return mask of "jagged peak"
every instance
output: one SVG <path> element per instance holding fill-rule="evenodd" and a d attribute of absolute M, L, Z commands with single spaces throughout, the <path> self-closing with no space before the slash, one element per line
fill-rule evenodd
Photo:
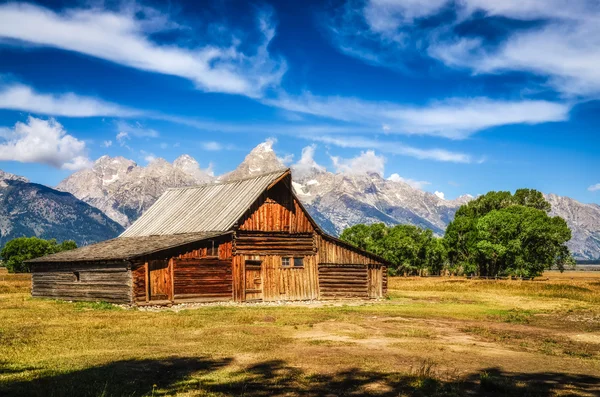
<path fill-rule="evenodd" d="M 16 180 L 24 182 L 29 182 L 29 180 L 27 178 L 17 175 L 7 172 L 0 170 L 0 180 Z"/>

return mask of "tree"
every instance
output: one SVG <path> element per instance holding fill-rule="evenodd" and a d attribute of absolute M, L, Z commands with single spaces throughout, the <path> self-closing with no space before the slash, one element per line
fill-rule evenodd
<path fill-rule="evenodd" d="M 438 274 L 442 269 L 447 257 L 445 247 L 441 239 L 434 237 L 432 230 L 424 230 L 412 225 L 398 225 L 389 228 L 382 223 L 369 225 L 356 225 L 344 230 L 340 237 L 344 241 L 383 257 L 394 265 L 389 269 L 391 274 L 402 272 L 413 274 L 421 274 L 425 272 L 432 274 Z"/>
<path fill-rule="evenodd" d="M 9 241 L 0 252 L 0 254 L 9 272 L 13 273 L 22 272 L 30 272 L 30 268 L 25 261 L 46 255 L 73 249 L 77 248 L 76 242 L 69 240 L 64 241 L 59 245 L 55 239 L 46 240 L 35 237 L 21 237 Z"/>
<path fill-rule="evenodd" d="M 452 269 L 461 269 L 466 273 L 477 273 L 483 276 L 514 275 L 531 277 L 541 274 L 545 268 L 555 266 L 562 270 L 573 261 L 565 243 L 571 239 L 571 232 L 563 218 L 549 216 L 550 205 L 539 191 L 528 189 L 518 189 L 513 196 L 508 192 L 491 192 L 463 206 L 457 211 L 454 221 L 448 226 L 444 239 L 448 252 L 448 256 Z"/>

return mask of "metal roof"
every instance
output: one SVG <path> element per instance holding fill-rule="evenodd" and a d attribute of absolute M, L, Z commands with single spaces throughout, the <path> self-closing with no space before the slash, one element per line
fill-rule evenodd
<path fill-rule="evenodd" d="M 120 237 L 91 245 L 38 258 L 27 261 L 31 263 L 70 262 L 102 261 L 125 260 L 196 242 L 229 234 L 229 232 L 214 232 L 210 233 L 195 233 L 161 236 Z"/>
<path fill-rule="evenodd" d="M 169 189 L 139 218 L 120 236 L 128 237 L 205 232 L 222 232 L 230 230 L 234 225 L 269 186 L 290 171 L 285 169 L 248 178 L 218 183 L 213 183 L 192 187 Z"/>

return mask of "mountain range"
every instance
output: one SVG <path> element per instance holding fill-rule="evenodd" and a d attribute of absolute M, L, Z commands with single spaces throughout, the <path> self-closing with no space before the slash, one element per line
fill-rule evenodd
<path fill-rule="evenodd" d="M 21 216 L 28 211 L 33 211 L 29 218 L 8 218 L 3 207 L 0 217 L 1 242 L 6 241 L 5 230 L 11 226 L 18 232 L 60 238 L 76 238 L 78 243 L 91 242 L 116 236 L 151 206 L 166 189 L 241 178 L 281 169 L 286 166 L 273 149 L 271 140 L 256 146 L 235 170 L 220 176 L 214 176 L 211 172 L 201 169 L 197 161 L 188 155 L 182 155 L 172 163 L 160 158 L 152 161 L 145 167 L 125 158 L 104 156 L 98 159 L 91 168 L 73 173 L 55 188 L 61 192 L 39 185 L 31 184 L 23 178 L 0 172 L 0 199 L 5 200 L 7 195 L 35 191 L 41 203 L 35 204 L 34 193 L 22 193 L 31 197 L 31 204 L 20 209 Z M 297 195 L 320 226 L 329 233 L 337 235 L 347 227 L 360 223 L 382 222 L 388 225 L 411 224 L 430 229 L 441 236 L 459 207 L 474 198 L 466 194 L 454 200 L 447 200 L 437 195 L 418 189 L 397 176 L 385 179 L 379 173 L 332 173 L 313 161 L 311 156 L 304 157 L 292 167 L 293 185 Z M 584 204 L 567 197 L 545 194 L 552 207 L 551 214 L 564 217 L 574 234 L 568 245 L 577 259 L 600 259 L 600 205 Z M 48 231 L 55 212 L 40 213 L 35 211 L 48 206 L 51 196 L 53 205 L 61 213 L 69 213 L 82 224 L 89 223 L 94 226 L 84 230 L 77 228 L 65 229 L 58 226 L 54 235 Z M 57 197 L 62 198 L 61 205 L 55 204 Z"/>
<path fill-rule="evenodd" d="M 25 236 L 37 236 L 43 238 L 54 238 L 60 241 L 72 239 L 79 245 L 85 245 L 115 237 L 123 231 L 123 226 L 109 218 L 100 210 L 78 199 L 71 194 L 53 189 L 39 184 L 31 183 L 25 178 L 0 171 L 0 247 L 13 238 Z"/>

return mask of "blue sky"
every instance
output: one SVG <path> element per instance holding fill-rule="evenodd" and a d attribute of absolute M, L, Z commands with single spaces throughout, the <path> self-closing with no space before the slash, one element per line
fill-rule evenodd
<path fill-rule="evenodd" d="M 303 147 L 315 146 L 313 160 L 330 170 L 352 172 L 377 171 L 387 178 L 394 174 L 425 190 L 443 192 L 447 198 L 524 187 L 570 196 L 584 202 L 600 203 L 600 166 L 598 125 L 600 118 L 600 4 L 591 0 L 502 1 L 474 0 L 398 0 L 294 2 L 220 0 L 212 2 L 57 1 L 0 3 L 0 168 L 50 186 L 103 155 L 121 155 L 143 164 L 158 156 L 171 161 L 184 152 L 219 174 L 233 169 L 253 147 L 267 139 L 276 140 L 275 151 L 290 164 L 299 161 Z"/>

